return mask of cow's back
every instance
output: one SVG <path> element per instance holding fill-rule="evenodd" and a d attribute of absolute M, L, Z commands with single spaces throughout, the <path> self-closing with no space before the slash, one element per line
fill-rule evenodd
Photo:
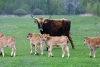
<path fill-rule="evenodd" d="M 91 42 L 97 45 L 100 45 L 100 38 L 99 38 L 95 37 L 97 38 L 93 38 L 92 37 Z"/>
<path fill-rule="evenodd" d="M 43 25 L 43 31 L 41 31 L 41 34 L 46 33 L 46 34 L 50 34 L 52 36 L 58 36 L 65 35 L 69 35 L 70 29 L 70 21 L 66 20 L 48 20 L 46 24 L 45 22 Z"/>

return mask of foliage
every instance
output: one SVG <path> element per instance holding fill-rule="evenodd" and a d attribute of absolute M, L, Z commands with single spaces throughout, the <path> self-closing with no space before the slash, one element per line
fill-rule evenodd
<path fill-rule="evenodd" d="M 37 8 L 33 10 L 33 14 L 36 15 L 43 15 L 44 13 L 42 12 L 44 11 L 38 8 Z"/>
<path fill-rule="evenodd" d="M 21 16 L 22 15 L 26 15 L 27 13 L 24 9 L 20 9 L 20 8 L 16 10 L 12 13 L 15 15 Z"/>
<path fill-rule="evenodd" d="M 38 8 L 42 10 L 44 14 L 48 14 L 46 15 L 50 14 L 54 14 L 58 15 L 61 14 L 59 15 L 64 14 L 64 15 L 67 14 L 69 15 L 72 14 L 89 13 L 92 13 L 96 15 L 100 16 L 99 7 L 100 9 L 100 0 L 8 0 L 10 1 L 6 0 L 0 0 L 0 14 L 13 14 L 14 11 L 20 8 L 21 8 L 28 12 L 28 13 L 33 12 L 33 10 L 37 9 Z"/>

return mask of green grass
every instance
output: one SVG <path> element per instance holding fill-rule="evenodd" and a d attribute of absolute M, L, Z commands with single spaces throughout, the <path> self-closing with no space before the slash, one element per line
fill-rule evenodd
<path fill-rule="evenodd" d="M 0 55 L 0 67 L 100 67 L 100 49 L 97 49 L 97 51 L 96 58 L 90 58 L 88 54 L 89 54 L 89 50 L 87 46 L 85 45 L 83 45 L 83 40 L 84 36 L 94 37 L 96 36 L 100 36 L 100 34 L 97 33 L 100 32 L 100 17 L 90 17 L 74 16 L 57 15 L 54 16 L 52 16 L 51 19 L 56 19 L 65 18 L 70 20 L 71 22 L 71 34 L 73 41 L 75 45 L 75 49 L 72 49 L 70 44 L 69 42 L 70 54 L 70 58 L 67 58 L 67 53 L 64 58 L 61 58 L 61 56 L 62 52 L 60 47 L 54 47 L 53 52 L 54 57 L 47 57 L 48 53 L 47 51 L 44 51 L 44 55 L 43 56 L 39 55 L 38 56 L 34 56 L 34 49 L 33 48 L 33 53 L 31 56 L 30 53 L 30 45 L 28 40 L 26 40 L 26 37 L 28 33 L 33 33 L 38 34 L 39 32 L 38 28 L 37 27 L 37 23 L 36 25 L 31 17 L 0 17 L 0 33 L 4 33 L 7 36 L 15 36 L 16 38 L 16 47 L 17 51 L 16 53 L 16 57 L 10 57 L 11 49 L 6 47 L 5 49 L 4 47 L 5 57 L 2 57 L 2 55 Z M 34 16 L 37 17 L 43 17 L 41 16 Z M 47 17 L 49 16 L 44 16 Z M 46 49 L 45 47 L 44 50 Z M 39 52 L 40 54 L 40 49 Z"/>

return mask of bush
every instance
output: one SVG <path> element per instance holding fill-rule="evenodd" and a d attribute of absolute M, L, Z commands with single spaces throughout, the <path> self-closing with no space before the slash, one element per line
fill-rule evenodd
<path fill-rule="evenodd" d="M 16 10 L 12 13 L 15 15 L 22 16 L 22 15 L 26 15 L 27 13 L 24 9 L 20 9 L 20 8 Z"/>
<path fill-rule="evenodd" d="M 44 14 L 43 10 L 37 8 L 33 10 L 33 14 L 36 15 L 43 15 Z"/>

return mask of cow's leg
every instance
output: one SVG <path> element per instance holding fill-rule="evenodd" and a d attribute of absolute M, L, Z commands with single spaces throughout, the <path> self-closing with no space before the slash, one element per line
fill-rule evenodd
<path fill-rule="evenodd" d="M 1 50 L 3 56 L 4 58 L 4 51 L 2 47 Z"/>
<path fill-rule="evenodd" d="M 91 47 L 90 50 L 89 56 L 92 57 L 92 51 L 93 51 Z"/>
<path fill-rule="evenodd" d="M 49 45 L 48 47 L 46 42 L 45 41 L 46 47 L 47 52 L 49 47 Z"/>
<path fill-rule="evenodd" d="M 32 54 L 32 50 L 33 46 L 34 45 L 30 44 L 30 51 L 31 49 L 30 54 Z"/>
<path fill-rule="evenodd" d="M 96 48 L 95 47 L 93 51 L 94 53 L 94 59 L 96 56 L 95 57 L 96 52 Z"/>
<path fill-rule="evenodd" d="M 65 47 L 67 47 L 62 45 L 61 48 L 62 46 L 62 58 L 64 58 L 65 52 Z"/>
<path fill-rule="evenodd" d="M 48 49 L 48 57 L 52 56 L 53 58 L 52 52 L 52 48 L 51 45 Z"/>
<path fill-rule="evenodd" d="M 0 55 L 2 55 L 1 49 L 0 51 Z"/>
<path fill-rule="evenodd" d="M 67 36 L 71 44 L 73 49 L 76 47 L 74 45 L 72 39 L 70 35 Z"/>
<path fill-rule="evenodd" d="M 42 42 L 40 45 L 41 55 L 43 55 L 44 44 Z"/>
<path fill-rule="evenodd" d="M 66 49 L 68 57 L 70 56 L 69 49 L 67 45 Z"/>
<path fill-rule="evenodd" d="M 12 48 L 11 56 L 14 56 L 15 58 L 16 52 L 16 47 L 14 46 L 10 48 Z"/>
<path fill-rule="evenodd" d="M 38 44 L 36 44 L 35 47 L 35 55 L 38 55 Z"/>

